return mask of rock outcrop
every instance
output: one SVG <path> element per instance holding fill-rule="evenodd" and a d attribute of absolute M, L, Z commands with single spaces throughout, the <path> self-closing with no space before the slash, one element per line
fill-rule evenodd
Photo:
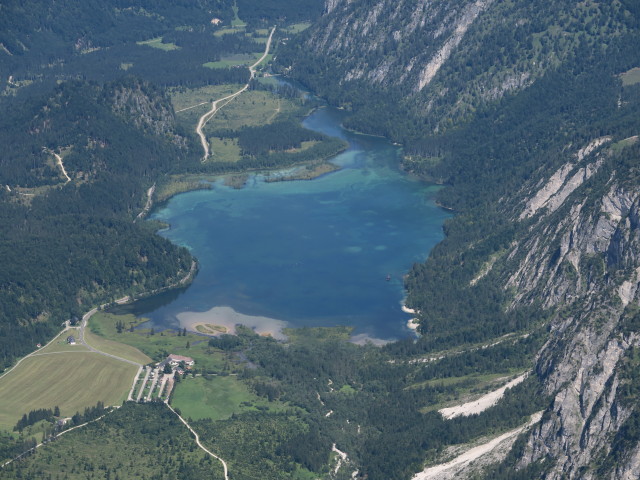
<path fill-rule="evenodd" d="M 553 479 L 639 478 L 640 458 L 637 441 L 626 442 L 622 448 L 613 441 L 619 434 L 626 438 L 625 425 L 637 413 L 637 400 L 625 394 L 632 382 L 634 364 L 630 363 L 640 345 L 640 336 L 630 327 L 640 306 L 640 189 L 633 174 L 616 165 L 610 150 L 600 148 L 608 139 L 597 139 L 573 155 L 574 163 L 567 163 L 557 170 L 526 199 L 518 221 L 532 221 L 521 243 L 516 242 L 508 256 L 512 272 L 504 286 L 517 292 L 509 308 L 538 303 L 555 313 L 551 321 L 549 338 L 539 354 L 536 370 L 553 402 L 540 423 L 529 436 L 520 467 L 550 458 L 551 468 L 544 478 Z"/>
<path fill-rule="evenodd" d="M 186 147 L 186 139 L 176 133 L 177 124 L 175 115 L 169 99 L 166 94 L 140 81 L 131 79 L 114 84 L 111 90 L 113 111 L 128 122 L 150 134 L 167 138 L 175 144 L 181 147 Z"/>

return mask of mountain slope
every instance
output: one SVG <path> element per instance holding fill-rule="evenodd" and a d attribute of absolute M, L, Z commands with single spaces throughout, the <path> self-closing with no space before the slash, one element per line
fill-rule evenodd
<path fill-rule="evenodd" d="M 166 286 L 183 277 L 190 269 L 191 259 L 187 251 L 154 234 L 153 227 L 131 221 L 143 207 L 145 192 L 156 176 L 169 170 L 186 159 L 185 139 L 180 136 L 172 118 L 173 110 L 167 99 L 140 81 L 127 80 L 103 87 L 77 82 L 60 85 L 51 95 L 20 105 L 19 112 L 9 111 L 0 132 L 6 150 L 0 158 L 1 172 L 0 254 L 5 266 L 0 273 L 0 364 L 5 366 L 47 339 L 65 320 L 82 315 L 90 307 L 128 293 L 138 293 Z M 54 165 L 55 154 L 63 161 L 68 181 Z M 157 129 L 166 132 L 166 139 L 154 134 Z M 120 100 L 135 97 L 134 105 Z"/>
<path fill-rule="evenodd" d="M 539 425 L 514 450 L 506 463 L 487 472 L 487 478 L 514 478 L 518 475 L 552 478 L 628 478 L 638 476 L 640 441 L 637 425 L 638 392 L 637 363 L 640 259 L 638 255 L 640 180 L 638 176 L 640 87 L 628 72 L 640 65 L 638 9 L 634 2 L 410 2 L 328 2 L 323 20 L 306 34 L 303 47 L 293 47 L 279 59 L 284 68 L 353 112 L 349 125 L 405 141 L 406 168 L 450 184 L 439 200 L 460 213 L 444 227 L 448 236 L 423 265 L 416 265 L 407 277 L 408 305 L 419 311 L 423 336 L 418 342 L 388 347 L 417 355 L 517 332 L 524 335 L 544 327 L 548 339 L 538 354 L 535 370 L 552 402 Z"/>
<path fill-rule="evenodd" d="M 562 65 L 580 46 L 600 44 L 630 29 L 628 12 L 619 3 L 597 2 L 548 1 L 532 3 L 485 0 L 454 2 L 443 0 L 428 2 L 378 0 L 374 2 L 332 0 L 325 5 L 327 13 L 315 27 L 306 33 L 305 41 L 282 55 L 280 63 L 316 90 L 337 102 L 356 109 L 356 125 L 401 136 L 392 123 L 399 120 L 413 135 L 420 135 L 424 129 L 442 129 L 469 118 L 489 104 L 529 86 L 548 71 Z M 374 110 L 368 107 L 373 93 L 388 96 L 390 101 L 382 102 L 393 119 L 365 120 Z M 412 121 L 402 120 L 408 114 Z"/>

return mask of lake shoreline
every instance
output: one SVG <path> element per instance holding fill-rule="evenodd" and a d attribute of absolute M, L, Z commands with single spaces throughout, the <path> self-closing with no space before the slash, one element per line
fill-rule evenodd
<path fill-rule="evenodd" d="M 349 147 L 331 165 L 323 167 L 336 172 L 318 171 L 304 165 L 222 175 L 183 175 L 174 180 L 202 188 L 196 180 L 217 182 L 192 197 L 173 196 L 174 202 L 163 201 L 163 211 L 155 210 L 152 219 L 171 226 L 160 235 L 189 249 L 202 266 L 198 281 L 182 294 L 168 302 L 159 302 L 148 310 L 143 304 L 136 315 L 148 316 L 154 326 L 162 328 L 184 328 L 209 336 L 235 333 L 237 324 L 245 325 L 257 333 L 285 340 L 284 327 L 350 325 L 357 330 L 351 342 L 381 345 L 400 338 L 416 336 L 415 325 L 399 303 L 406 292 L 398 281 L 415 262 L 425 258 L 434 244 L 441 240 L 441 224 L 446 214 L 432 204 L 430 191 L 398 169 L 398 148 L 380 137 L 348 133 L 340 127 L 340 113 L 328 108 L 320 108 L 304 120 L 306 128 L 345 140 Z M 298 182 L 298 171 L 304 174 L 313 173 L 319 182 Z M 356 221 L 342 222 L 344 210 L 354 212 Z M 280 217 L 286 219 L 283 233 L 274 233 Z M 283 237 L 299 242 L 281 250 Z M 221 178 L 237 177 L 237 182 L 223 186 Z M 332 290 L 323 299 L 317 296 L 326 287 Z M 271 312 L 270 317 L 260 317 L 262 312 Z M 386 264 L 379 272 L 375 264 Z M 425 200 L 416 203 L 416 194 Z"/>

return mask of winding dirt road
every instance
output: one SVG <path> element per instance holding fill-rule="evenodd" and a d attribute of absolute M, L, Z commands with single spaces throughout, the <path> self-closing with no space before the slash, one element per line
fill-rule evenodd
<path fill-rule="evenodd" d="M 198 433 L 191 427 L 183 417 L 179 414 L 167 403 L 168 408 L 173 412 L 190 431 L 194 435 L 197 445 L 204 451 L 211 456 L 215 458 L 220 461 L 223 467 L 225 480 L 229 480 L 228 473 L 228 467 L 226 462 L 220 457 L 211 452 L 205 447 L 204 447 L 200 441 Z"/>
<path fill-rule="evenodd" d="M 153 195 L 155 191 L 156 187 L 156 183 L 154 183 L 147 191 L 147 200 L 144 208 L 143 209 L 137 216 L 132 223 L 136 223 L 137 220 L 143 218 L 147 215 L 151 208 L 153 204 Z"/>
<path fill-rule="evenodd" d="M 273 27 L 267 41 L 264 53 L 254 64 L 249 67 L 250 73 L 250 77 L 249 82 L 236 92 L 220 99 L 213 101 L 211 105 L 211 109 L 203 115 L 200 118 L 196 128 L 196 132 L 200 139 L 204 152 L 202 162 L 206 161 L 210 154 L 210 147 L 205 134 L 203 133 L 203 129 L 206 124 L 215 114 L 219 109 L 226 105 L 249 88 L 250 82 L 255 76 L 257 66 L 266 58 L 269 53 L 273 35 L 275 31 L 275 27 Z M 219 106 L 217 106 L 223 102 L 227 102 Z"/>
<path fill-rule="evenodd" d="M 67 173 L 67 172 L 62 161 L 62 157 L 58 154 L 57 153 L 53 153 L 62 172 L 66 179 L 66 183 L 70 182 L 72 180 L 71 179 Z"/>

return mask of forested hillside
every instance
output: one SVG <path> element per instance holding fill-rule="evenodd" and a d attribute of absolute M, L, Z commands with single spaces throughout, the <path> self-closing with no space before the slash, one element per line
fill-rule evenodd
<path fill-rule="evenodd" d="M 144 192 L 159 174 L 169 171 L 186 156 L 185 139 L 175 132 L 171 117 L 163 118 L 161 112 L 167 112 L 167 102 L 147 85 L 129 81 L 102 87 L 78 82 L 63 84 L 48 97 L 31 99 L 4 118 L 0 132 L 5 148 L 1 161 L 2 190 L 1 253 L 5 266 L 0 273 L 2 360 L 8 366 L 15 357 L 33 349 L 36 343 L 44 343 L 63 321 L 80 316 L 93 305 L 126 294 L 164 287 L 180 279 L 189 271 L 191 262 L 189 254 L 157 236 L 144 223 L 134 224 L 133 219 L 144 206 Z M 149 112 L 136 111 L 137 119 L 146 113 L 148 124 L 162 126 L 173 133 L 168 139 L 144 133 L 143 126 L 133 128 L 122 113 L 116 93 L 126 91 L 138 96 L 138 105 L 148 104 Z M 60 157 L 69 180 L 64 177 L 56 163 L 56 154 Z M 160 118 L 154 118 L 151 111 L 158 111 Z"/>
<path fill-rule="evenodd" d="M 304 32 L 305 40 L 288 45 L 278 58 L 281 67 L 335 103 L 353 110 L 354 115 L 349 124 L 366 131 L 388 135 L 406 143 L 431 131 L 442 131 L 483 112 L 497 101 L 526 88 L 544 75 L 574 58 L 578 50 L 591 46 L 603 47 L 610 39 L 637 28 L 636 20 L 629 9 L 637 8 L 634 2 L 598 2 L 546 1 L 533 3 L 496 1 L 433 2 L 423 3 L 410 1 L 392 2 L 381 0 L 372 3 L 339 1 L 327 2 L 329 12 L 313 28 Z"/>

